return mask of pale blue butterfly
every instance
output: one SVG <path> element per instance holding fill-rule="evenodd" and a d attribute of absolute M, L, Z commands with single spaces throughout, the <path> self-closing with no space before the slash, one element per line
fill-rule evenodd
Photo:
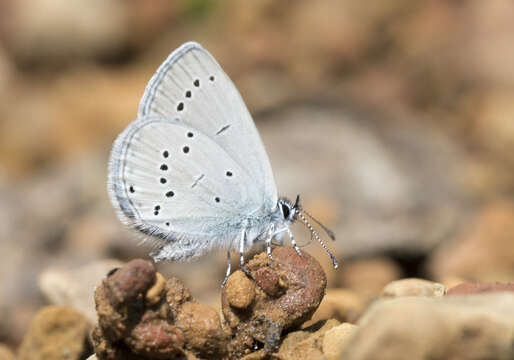
<path fill-rule="evenodd" d="M 264 242 L 271 259 L 271 239 L 282 237 L 286 233 L 297 252 L 301 254 L 289 226 L 299 218 L 328 253 L 335 268 L 338 263 L 304 215 L 318 223 L 333 240 L 334 234 L 311 216 L 299 205 L 299 196 L 294 204 L 286 198 L 279 198 L 268 157 L 252 118 L 235 86 L 213 57 L 197 43 L 189 42 L 174 50 L 149 81 L 139 106 L 138 116 L 116 139 L 110 156 L 108 188 L 111 200 L 121 221 L 143 234 L 145 240 L 153 240 L 156 248 L 151 254 L 155 261 L 170 259 L 180 261 L 197 257 L 215 248 L 227 249 L 228 265 L 225 281 L 230 273 L 230 249 L 239 249 L 241 266 L 244 270 L 244 252 L 258 242 Z"/>

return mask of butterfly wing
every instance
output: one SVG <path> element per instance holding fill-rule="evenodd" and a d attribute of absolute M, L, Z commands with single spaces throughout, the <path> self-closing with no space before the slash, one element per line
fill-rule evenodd
<path fill-rule="evenodd" d="M 111 200 L 117 206 L 121 220 L 157 240 L 158 250 L 153 254 L 156 260 L 168 259 L 181 260 L 200 255 L 215 246 L 231 246 L 239 235 L 244 220 L 250 217 L 261 217 L 270 213 L 277 203 L 276 189 L 268 158 L 251 117 L 234 85 L 209 53 L 196 43 L 187 43 L 172 53 L 151 79 L 142 98 L 137 120 L 130 124 L 115 142 L 111 155 L 109 171 L 109 185 Z"/>
<path fill-rule="evenodd" d="M 251 116 L 238 91 L 230 79 L 209 52 L 195 42 L 188 42 L 175 50 L 159 68 L 147 85 L 139 107 L 139 118 L 143 119 L 149 116 L 157 116 L 169 119 L 178 118 L 184 123 L 208 135 L 225 150 L 227 154 L 245 170 L 253 179 L 255 191 L 262 195 L 262 206 L 269 211 L 275 207 L 278 199 L 276 187 L 270 163 L 263 144 Z"/>
<path fill-rule="evenodd" d="M 119 210 L 119 216 L 123 222 L 154 238 L 159 248 L 155 257 L 159 259 L 180 259 L 198 255 L 211 248 L 233 243 L 240 232 L 242 222 L 249 213 L 258 211 L 261 204 L 261 195 L 253 189 L 251 176 L 236 162 L 230 158 L 224 149 L 207 135 L 178 121 L 159 118 L 149 118 L 131 123 L 115 142 L 111 156 L 109 172 L 109 188 L 112 201 Z"/>

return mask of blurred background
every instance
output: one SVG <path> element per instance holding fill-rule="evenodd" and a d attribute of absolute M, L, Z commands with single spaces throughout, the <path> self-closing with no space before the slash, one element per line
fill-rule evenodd
<path fill-rule="evenodd" d="M 348 288 L 370 300 L 390 280 L 414 275 L 451 285 L 460 281 L 514 281 L 514 3 L 506 1 L 412 1 L 404 0 L 359 2 L 348 0 L 301 1 L 125 0 L 0 0 L 0 341 L 16 347 L 36 311 L 51 297 L 43 280 L 48 271 L 74 271 L 104 259 L 126 260 L 138 257 L 148 258 L 148 247 L 138 245 L 116 218 L 106 193 L 106 166 L 111 145 L 118 133 L 135 118 L 139 100 L 149 78 L 170 52 L 185 41 L 196 40 L 214 55 L 241 92 L 257 124 L 270 157 L 280 193 L 291 198 L 301 193 L 304 207 L 337 233 L 337 241 L 327 243 L 342 262 L 339 271 L 332 270 L 327 256 L 316 243 L 305 248 L 325 266 L 330 286 Z M 225 265 L 224 253 L 217 253 L 190 264 L 158 264 L 165 276 L 175 275 L 182 279 L 198 300 L 217 306 Z M 308 243 L 307 231 L 299 225 L 293 230 L 302 243 Z M 83 300 L 92 304 L 91 288 Z"/>

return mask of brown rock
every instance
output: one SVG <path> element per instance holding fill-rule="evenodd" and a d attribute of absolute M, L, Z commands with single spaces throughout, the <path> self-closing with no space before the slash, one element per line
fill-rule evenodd
<path fill-rule="evenodd" d="M 193 360 L 197 356 L 203 359 L 218 359 L 225 355 L 227 344 L 227 336 L 222 328 L 218 313 L 211 307 L 193 302 L 190 292 L 177 278 L 171 278 L 166 281 L 147 261 L 135 260 L 109 274 L 95 292 L 95 300 L 99 321 L 91 336 L 98 360 L 127 360 L 185 358 Z"/>
<path fill-rule="evenodd" d="M 227 299 L 230 305 L 236 308 L 243 309 L 249 306 L 253 300 L 255 296 L 255 285 L 240 269 L 231 275 L 227 281 L 225 285 L 226 289 L 226 293 Z"/>
<path fill-rule="evenodd" d="M 15 358 L 14 354 L 13 353 L 6 345 L 2 344 L 0 344 L 0 360 L 14 360 Z"/>
<path fill-rule="evenodd" d="M 344 323 L 330 329 L 324 334 L 322 347 L 323 353 L 327 360 L 339 360 L 341 355 L 346 348 L 351 338 L 357 330 L 358 326 L 348 323 Z"/>
<path fill-rule="evenodd" d="M 54 65 L 83 58 L 120 56 L 128 46 L 144 46 L 165 28 L 173 17 L 183 13 L 180 6 L 165 1 L 157 0 L 150 7 L 145 1 L 123 2 L 86 1 L 76 0 L 71 2 L 37 0 L 33 1 L 17 1 L 9 4 L 2 10 L 8 15 L 3 20 L 3 25 L 0 32 L 9 48 L 22 63 Z"/>
<path fill-rule="evenodd" d="M 512 346 L 514 339 L 514 293 L 497 293 L 468 296 L 435 297 L 402 297 L 379 301 L 373 304 L 359 321 L 359 327 L 346 346 L 341 358 L 347 360 L 361 360 L 376 359 L 378 353 L 381 360 L 419 360 L 430 359 L 434 360 L 461 359 L 471 360 L 488 359 L 506 360 L 514 358 L 514 350 Z"/>
<path fill-rule="evenodd" d="M 241 360 L 264 360 L 268 358 L 269 358 L 269 356 L 265 351 L 264 349 L 260 349 L 260 350 L 250 353 L 249 354 L 242 357 Z"/>
<path fill-rule="evenodd" d="M 323 270 L 317 261 L 304 251 L 300 257 L 292 247 L 276 247 L 272 253 L 274 261 L 270 260 L 266 253 L 260 253 L 250 260 L 246 266 L 255 282 L 255 288 L 245 287 L 251 296 L 255 291 L 255 297 L 252 303 L 247 307 L 242 309 L 231 306 L 228 300 L 232 282 L 230 277 L 222 293 L 222 310 L 227 324 L 231 329 L 233 337 L 229 346 L 229 356 L 233 358 L 239 358 L 245 355 L 258 343 L 264 344 L 264 349 L 267 354 L 277 349 L 282 331 L 299 325 L 309 319 L 317 308 L 324 294 L 326 280 Z M 239 273 L 233 273 L 231 277 L 241 277 Z"/>
<path fill-rule="evenodd" d="M 146 261 L 139 259 L 131 261 L 121 268 L 110 274 L 105 284 L 112 304 L 118 305 L 127 301 L 130 301 L 143 294 L 152 286 L 155 281 L 155 271 L 152 264 Z"/>
<path fill-rule="evenodd" d="M 455 286 L 451 288 L 447 291 L 447 295 L 464 295 L 481 293 L 502 292 L 509 291 L 514 293 L 514 283 L 462 283 L 462 284 Z"/>
<path fill-rule="evenodd" d="M 323 352 L 323 344 L 326 333 L 340 324 L 337 320 L 330 319 L 332 320 L 325 321 L 315 324 L 309 328 L 304 329 L 300 331 L 293 332 L 287 335 L 283 341 L 278 352 L 275 356 L 280 359 L 287 360 L 296 360 L 325 359 Z"/>
<path fill-rule="evenodd" d="M 123 265 L 119 260 L 104 260 L 95 262 L 73 269 L 61 269 L 53 268 L 45 270 L 39 277 L 39 287 L 41 292 L 50 304 L 55 305 L 69 305 L 82 312 L 88 319 L 91 324 L 96 323 L 97 319 L 95 308 L 94 300 L 91 295 L 98 284 L 110 270 Z"/>
<path fill-rule="evenodd" d="M 365 303 L 363 298 L 356 293 L 350 290 L 337 288 L 338 289 L 328 289 L 319 307 L 311 319 L 306 325 L 320 321 L 334 318 L 342 322 L 349 322 L 354 323 L 359 317 L 365 309 Z"/>
<path fill-rule="evenodd" d="M 176 278 L 172 277 L 166 281 L 166 302 L 169 304 L 170 312 L 175 319 L 182 305 L 187 302 L 192 301 L 192 297 L 190 291 Z"/>
<path fill-rule="evenodd" d="M 441 284 L 422 279 L 412 278 L 403 279 L 394 281 L 385 286 L 380 297 L 389 298 L 409 296 L 418 296 L 439 297 L 444 295 L 446 291 L 445 286 Z"/>
<path fill-rule="evenodd" d="M 138 323 L 131 331 L 130 335 L 124 341 L 134 353 L 142 355 L 151 358 L 168 358 L 175 354 L 182 354 L 181 350 L 184 345 L 184 336 L 181 330 L 163 320 L 155 320 Z"/>
<path fill-rule="evenodd" d="M 42 309 L 33 320 L 20 348 L 18 358 L 21 360 L 40 360 L 47 359 L 64 360 L 77 359 L 84 355 L 86 341 L 88 334 L 88 326 L 87 319 L 80 313 L 74 309 L 68 306 L 50 306 Z"/>
<path fill-rule="evenodd" d="M 512 235 L 514 231 L 514 204 L 502 201 L 494 201 L 485 206 L 478 214 L 473 222 L 467 226 L 457 238 L 446 246 L 439 247 L 432 256 L 428 267 L 435 278 L 458 277 L 470 280 L 487 282 L 502 281 L 508 282 L 514 278 L 514 246 L 512 246 Z"/>
<path fill-rule="evenodd" d="M 177 327 L 181 329 L 184 334 L 187 349 L 206 358 L 216 358 L 220 357 L 224 354 L 227 338 L 226 334 L 222 330 L 220 319 L 218 313 L 210 306 L 191 302 L 187 302 L 181 308 L 177 316 L 176 321 Z"/>

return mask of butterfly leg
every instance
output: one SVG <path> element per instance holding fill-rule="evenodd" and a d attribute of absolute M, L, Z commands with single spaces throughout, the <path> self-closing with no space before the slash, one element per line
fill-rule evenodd
<path fill-rule="evenodd" d="M 291 243 L 293 246 L 295 250 L 299 256 L 302 256 L 302 254 L 296 242 L 293 234 L 291 230 L 287 226 L 287 231 L 290 238 Z"/>
<path fill-rule="evenodd" d="M 243 227 L 240 240 L 240 246 L 239 250 L 240 256 L 240 267 L 243 272 L 251 279 L 253 279 L 249 270 L 245 267 L 244 252 L 244 246 L 246 239 L 246 228 Z"/>
<path fill-rule="evenodd" d="M 223 281 L 221 287 L 224 287 L 226 283 L 231 272 L 231 265 L 230 254 L 230 250 L 227 250 L 227 267 L 225 276 Z"/>
<path fill-rule="evenodd" d="M 274 260 L 271 253 L 271 244 L 274 234 L 275 228 L 274 224 L 271 224 L 268 235 L 266 239 L 266 249 L 268 257 L 273 261 Z"/>

